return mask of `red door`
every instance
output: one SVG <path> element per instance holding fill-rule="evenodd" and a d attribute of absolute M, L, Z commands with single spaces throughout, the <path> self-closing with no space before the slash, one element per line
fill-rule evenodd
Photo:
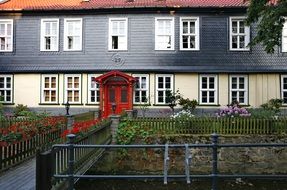
<path fill-rule="evenodd" d="M 122 85 L 116 84 L 109 84 L 106 89 L 107 89 L 106 93 L 106 100 L 107 100 L 105 108 L 105 116 L 108 116 L 112 114 L 120 114 L 125 110 L 129 109 L 129 99 L 128 86 L 126 85 L 120 84 Z M 114 113 L 112 107 L 113 103 L 115 106 L 115 111 Z"/>

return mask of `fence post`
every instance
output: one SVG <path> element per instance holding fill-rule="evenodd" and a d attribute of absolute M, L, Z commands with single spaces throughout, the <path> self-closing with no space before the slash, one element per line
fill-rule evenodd
<path fill-rule="evenodd" d="M 68 182 L 68 190 L 74 190 L 74 144 L 75 136 L 74 134 L 71 134 L 67 135 L 69 147 L 68 148 L 69 153 L 68 160 L 69 158 L 68 163 L 68 177 L 69 175 Z"/>
<path fill-rule="evenodd" d="M 51 182 L 52 174 L 52 155 L 51 151 L 47 151 L 43 153 L 40 153 L 40 150 L 37 150 L 36 159 L 36 190 L 48 190 L 52 189 L 52 180 Z"/>
<path fill-rule="evenodd" d="M 112 122 L 111 125 L 112 142 L 112 144 L 115 144 L 116 142 L 116 135 L 117 131 L 120 121 L 120 116 L 118 115 L 112 115 L 108 118 L 110 118 Z"/>
<path fill-rule="evenodd" d="M 217 169 L 218 161 L 218 157 L 217 153 L 218 147 L 218 134 L 214 133 L 211 136 L 212 142 L 212 146 L 213 144 L 212 149 L 212 190 L 217 190 L 217 185 L 218 181 L 217 177 L 218 173 L 218 167 Z"/>
<path fill-rule="evenodd" d="M 67 120 L 67 129 L 72 129 L 72 125 L 73 126 L 75 120 L 74 117 L 75 116 L 69 115 L 66 116 Z"/>

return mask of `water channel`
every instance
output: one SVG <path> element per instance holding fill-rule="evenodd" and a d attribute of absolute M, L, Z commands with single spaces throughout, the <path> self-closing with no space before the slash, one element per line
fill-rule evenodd
<path fill-rule="evenodd" d="M 163 181 L 155 181 L 133 180 L 81 180 L 77 183 L 76 188 L 78 190 L 90 190 L 88 189 L 95 190 L 211 190 L 211 181 L 194 181 L 189 185 L 182 181 L 176 181 L 170 182 L 166 185 L 163 184 Z M 287 180 L 249 180 L 237 179 L 235 180 L 221 181 L 219 184 L 218 190 L 287 190 Z"/>

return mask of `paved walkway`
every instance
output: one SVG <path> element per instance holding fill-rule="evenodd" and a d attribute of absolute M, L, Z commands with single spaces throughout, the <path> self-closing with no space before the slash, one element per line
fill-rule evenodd
<path fill-rule="evenodd" d="M 34 190 L 36 189 L 35 185 L 36 179 L 36 159 L 34 158 L 21 164 L 1 174 L 0 175 L 0 190 Z"/>

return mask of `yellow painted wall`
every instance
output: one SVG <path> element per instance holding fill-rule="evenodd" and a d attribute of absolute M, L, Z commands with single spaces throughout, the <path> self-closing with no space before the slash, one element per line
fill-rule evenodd
<path fill-rule="evenodd" d="M 28 105 L 28 107 L 37 107 L 40 101 L 40 75 L 38 74 L 15 74 L 14 77 L 14 101 L 16 105 L 19 104 Z"/>
<path fill-rule="evenodd" d="M 280 75 L 278 74 L 250 74 L 249 77 L 249 104 L 253 107 L 258 107 L 269 100 L 273 98 L 280 98 Z"/>
<path fill-rule="evenodd" d="M 262 104 L 273 98 L 280 98 L 280 74 L 248 74 L 249 88 L 249 105 L 252 107 L 258 107 Z M 28 105 L 30 107 L 47 107 L 47 105 L 39 105 L 40 101 L 40 94 L 41 86 L 40 82 L 41 76 L 40 74 L 14 74 L 14 101 L 15 105 L 20 104 Z M 174 89 L 177 90 L 186 98 L 199 100 L 199 75 L 192 73 L 178 73 L 174 75 Z M 218 74 L 218 101 L 219 105 L 223 106 L 229 103 L 229 74 Z M 166 106 L 153 106 L 155 103 L 155 73 L 150 73 L 149 81 L 150 99 L 151 107 L 158 108 L 166 108 Z M 83 73 L 82 78 L 82 97 L 83 107 L 99 107 L 96 105 L 91 106 L 89 105 L 85 105 L 87 102 L 87 90 L 88 75 Z M 51 107 L 63 107 L 64 87 L 64 74 L 59 74 L 59 103 L 62 105 L 51 105 Z"/>

